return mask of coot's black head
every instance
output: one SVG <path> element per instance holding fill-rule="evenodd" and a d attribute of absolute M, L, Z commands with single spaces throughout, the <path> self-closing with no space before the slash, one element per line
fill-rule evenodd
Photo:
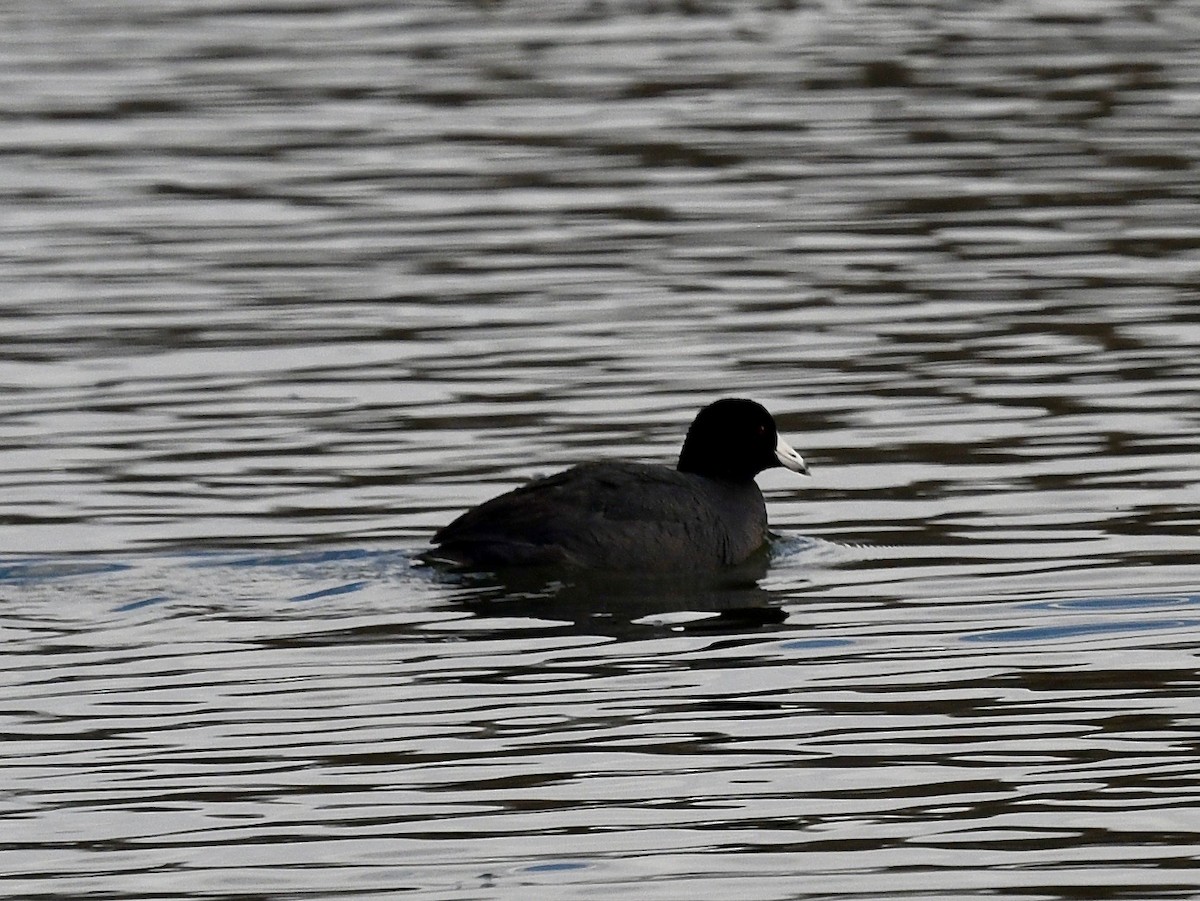
<path fill-rule="evenodd" d="M 779 437 L 774 420 L 765 408 L 751 400 L 728 398 L 711 403 L 700 411 L 687 432 L 677 467 L 679 471 L 715 478 L 738 481 L 752 480 L 762 470 L 779 466 L 807 475 L 808 469 L 801 456 Z"/>

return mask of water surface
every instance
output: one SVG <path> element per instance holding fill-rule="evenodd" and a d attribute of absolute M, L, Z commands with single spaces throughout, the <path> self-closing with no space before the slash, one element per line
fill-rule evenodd
<path fill-rule="evenodd" d="M 1190 898 L 1200 892 L 1196 790 L 1200 339 L 1199 22 L 1187 4 L 722 5 L 210 2 L 126 2 L 7 5 L 0 15 L 0 635 L 5 640 L 0 865 L 10 894 L 32 898 L 636 897 L 673 899 Z M 697 408 L 730 393 L 762 400 L 815 470 L 812 481 L 776 470 L 761 477 L 776 537 L 768 570 L 736 587 L 503 584 L 414 566 L 432 531 L 466 507 L 535 475 L 598 456 L 671 461 Z"/>

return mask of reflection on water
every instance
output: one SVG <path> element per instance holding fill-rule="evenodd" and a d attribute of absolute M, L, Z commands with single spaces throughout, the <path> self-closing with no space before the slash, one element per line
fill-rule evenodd
<path fill-rule="evenodd" d="M 1198 893 L 1195 768 L 1200 294 L 1196 43 L 1200 22 L 1187 4 L 812 5 L 458 4 L 119 2 L 53 5 L 18 2 L 0 9 L 0 317 L 0 634 L 6 639 L 1 868 L 19 897 L 529 897 L 530 888 L 567 897 L 762 898 L 1168 898 Z M 762 476 L 776 538 L 770 569 L 734 586 L 600 586 L 570 579 L 524 585 L 448 576 L 412 564 L 430 533 L 462 509 L 527 478 L 595 456 L 672 460 L 695 409 L 727 393 L 762 400 L 815 469 L 812 483 Z"/>
<path fill-rule="evenodd" d="M 8 570 L 3 585 L 21 589 L 6 619 L 20 629 L 4 667 L 11 685 L 5 818 L 23 825 L 0 844 L 5 869 L 30 894 L 70 898 L 94 889 L 134 897 L 344 892 L 348 878 L 359 895 L 421 889 L 437 897 L 522 896 L 533 886 L 561 886 L 570 893 L 621 892 L 723 898 L 748 877 L 760 897 L 950 897 L 992 889 L 1029 897 L 1183 897 L 1195 891 L 1195 645 L 1198 596 L 897 603 L 821 602 L 792 606 L 786 623 L 726 622 L 664 611 L 629 621 L 613 610 L 516 597 L 481 606 L 476 586 L 444 584 L 397 553 L 344 552 L 146 558 L 122 565 L 27 561 Z M 782 561 L 780 579 L 803 579 L 804 553 Z"/>

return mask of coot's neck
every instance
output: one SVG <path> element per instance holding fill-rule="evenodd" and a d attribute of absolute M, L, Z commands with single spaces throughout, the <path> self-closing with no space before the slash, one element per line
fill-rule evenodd
<path fill-rule="evenodd" d="M 742 461 L 733 460 L 713 450 L 697 451 L 695 444 L 685 441 L 676 467 L 679 472 L 689 473 L 720 481 L 740 483 L 753 482 L 758 470 Z"/>

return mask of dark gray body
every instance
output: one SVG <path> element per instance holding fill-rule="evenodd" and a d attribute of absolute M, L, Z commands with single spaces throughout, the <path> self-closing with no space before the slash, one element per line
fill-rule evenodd
<path fill-rule="evenodd" d="M 594 569 L 645 572 L 713 570 L 743 562 L 764 546 L 767 536 L 766 508 L 760 490 L 752 480 L 730 481 L 710 478 L 657 465 L 622 462 L 601 462 L 581 465 L 552 476 L 538 479 L 469 510 L 435 534 L 432 542 L 440 547 L 429 556 L 468 564 L 488 566 L 568 565 Z"/>

